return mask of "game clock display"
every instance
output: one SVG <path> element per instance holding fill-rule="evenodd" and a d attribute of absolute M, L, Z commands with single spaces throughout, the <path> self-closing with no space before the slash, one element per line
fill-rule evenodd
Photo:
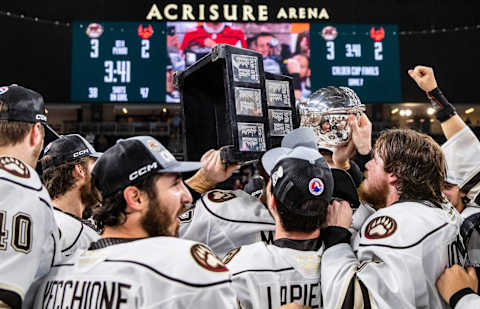
<path fill-rule="evenodd" d="M 73 22 L 73 29 L 72 71 L 71 98 L 73 102 L 165 102 L 165 68 L 167 64 L 165 33 L 165 23 L 158 23 L 124 22 L 120 23 L 110 22 Z"/>
<path fill-rule="evenodd" d="M 336 86 L 346 86 L 352 88 L 364 103 L 402 102 L 401 91 L 398 37 L 398 27 L 394 25 L 356 25 L 326 24 L 311 24 L 310 34 L 312 55 L 311 59 L 312 75 L 312 89 L 317 89 L 331 85 Z"/>

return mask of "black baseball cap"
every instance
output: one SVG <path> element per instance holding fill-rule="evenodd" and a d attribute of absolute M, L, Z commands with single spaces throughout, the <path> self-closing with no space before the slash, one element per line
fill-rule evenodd
<path fill-rule="evenodd" d="M 45 133 L 57 137 L 59 136 L 52 128 L 47 125 L 47 118 L 44 100 L 40 94 L 34 91 L 14 84 L 14 85 L 0 87 L 0 100 L 8 105 L 8 111 L 0 112 L 0 120 L 14 121 L 30 123 L 34 123 L 41 122 L 45 128 L 49 132 Z"/>
<path fill-rule="evenodd" d="M 130 185 L 134 185 L 138 181 L 154 174 L 171 173 L 183 173 L 197 170 L 202 167 L 203 163 L 199 162 L 195 162 L 177 161 L 173 155 L 159 142 L 155 138 L 148 136 L 139 136 L 126 139 L 119 139 L 116 144 L 107 150 L 97 161 L 92 171 L 95 180 L 95 184 L 104 198 Z"/>
<path fill-rule="evenodd" d="M 328 164 L 321 154 L 315 149 L 301 146 L 293 149 L 285 147 L 274 148 L 266 152 L 262 158 L 262 164 L 267 174 L 273 178 L 272 174 L 277 163 L 286 158 L 294 158 L 308 162 L 312 165 L 319 164 L 319 166 L 323 168 L 324 172 L 328 169 L 333 180 L 331 184 L 328 181 L 328 176 L 325 181 L 320 177 L 316 177 L 322 180 L 323 185 L 327 185 L 329 194 L 320 196 L 325 199 L 330 198 L 329 202 L 333 199 L 347 200 L 352 208 L 357 208 L 360 204 L 356 187 L 351 175 L 347 171 L 340 169 L 328 167 Z M 310 177 L 307 170 L 305 176 L 306 178 Z M 318 186 L 317 189 L 322 190 Z M 310 193 L 310 189 L 306 192 Z M 316 163 L 317 160 L 321 160 L 320 161 Z M 308 194 L 304 196 L 309 196 Z"/>
<path fill-rule="evenodd" d="M 271 176 L 272 192 L 276 199 L 292 212 L 301 215 L 314 216 L 319 215 L 321 210 L 315 211 L 307 211 L 299 208 L 305 201 L 314 199 L 323 200 L 329 203 L 331 202 L 334 184 L 333 176 L 327 162 L 317 150 L 310 148 L 301 146 L 293 149 L 282 147 L 272 149 L 266 153 L 262 159 L 266 172 Z M 271 167 L 273 162 L 273 168 Z"/>
<path fill-rule="evenodd" d="M 99 158 L 102 154 L 102 153 L 97 152 L 91 144 L 81 136 L 77 134 L 72 134 L 68 135 L 63 135 L 46 146 L 44 150 L 44 156 L 48 155 L 52 159 L 47 161 L 42 161 L 42 166 L 43 170 L 47 169 L 54 166 L 58 166 L 64 163 L 71 162 L 88 156 L 89 157 Z"/>

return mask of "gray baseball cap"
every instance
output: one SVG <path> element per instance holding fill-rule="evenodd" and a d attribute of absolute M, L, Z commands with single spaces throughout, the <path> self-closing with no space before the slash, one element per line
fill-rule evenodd
<path fill-rule="evenodd" d="M 318 146 L 317 137 L 314 131 L 311 127 L 301 127 L 296 129 L 295 129 L 290 132 L 283 138 L 281 143 L 281 147 L 294 148 L 300 146 L 302 146 L 314 149 L 323 150 L 327 150 L 333 153 L 336 148 L 323 146 Z"/>

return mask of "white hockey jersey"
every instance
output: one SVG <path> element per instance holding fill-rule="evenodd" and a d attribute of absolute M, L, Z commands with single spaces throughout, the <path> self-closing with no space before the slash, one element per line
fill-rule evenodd
<path fill-rule="evenodd" d="M 101 238 L 97 232 L 77 218 L 54 207 L 54 215 L 60 231 L 61 251 L 65 256 L 69 256 L 78 249 L 88 249 L 91 243 Z"/>
<path fill-rule="evenodd" d="M 317 239 L 304 241 L 285 239 L 278 239 L 271 245 L 260 242 L 235 249 L 228 254 L 223 260 L 232 273 L 233 285 L 242 308 L 251 308 L 274 309 L 286 304 L 294 302 L 314 308 L 322 308 L 321 291 L 319 283 L 320 269 L 320 262 L 323 249 L 320 245 L 321 241 Z"/>
<path fill-rule="evenodd" d="M 454 309 L 473 309 L 480 308 L 480 296 L 475 294 L 469 294 L 464 296 L 459 300 Z"/>
<path fill-rule="evenodd" d="M 435 287 L 435 283 L 440 274 L 449 266 L 462 260 L 458 248 L 461 244 L 459 230 L 462 220 L 460 215 L 450 204 L 444 205 L 444 209 L 434 207 L 431 203 L 423 201 L 402 201 L 378 211 L 367 220 L 354 240 L 353 247 L 349 244 L 338 244 L 326 249 L 322 257 L 321 272 L 321 285 L 324 298 L 325 308 L 357 308 L 357 306 L 368 308 L 446 308 L 447 304 L 442 300 Z"/>
<path fill-rule="evenodd" d="M 231 286 L 231 275 L 225 266 L 206 245 L 171 237 L 154 237 L 156 238 L 134 239 L 110 238 L 101 239 L 92 245 L 89 250 L 78 250 L 64 263 L 53 268 L 42 284 L 35 298 L 35 308 L 50 308 L 54 309 L 71 308 L 182 308 L 237 308 L 237 301 Z"/>
<path fill-rule="evenodd" d="M 467 192 L 468 190 L 467 196 L 473 204 L 480 191 L 480 142 L 470 128 L 466 127 L 455 134 L 442 145 L 442 149 L 444 152 L 447 165 L 447 170 L 448 178 L 453 182 L 459 185 L 459 187 L 464 189 L 468 186 Z"/>
<path fill-rule="evenodd" d="M 59 231 L 53 215 L 53 210 L 48 192 L 43 186 L 38 175 L 35 170 L 20 160 L 11 157 L 1 156 L 0 161 L 0 300 L 13 308 L 30 307 L 37 281 L 48 273 L 52 264 L 61 260 L 61 254 L 59 248 Z"/>
<path fill-rule="evenodd" d="M 204 243 L 208 245 L 218 256 L 222 257 L 230 251 L 243 245 L 251 244 L 259 241 L 263 241 L 267 243 L 272 243 L 274 235 L 275 223 L 273 218 L 265 205 L 260 202 L 260 200 L 240 190 L 233 191 L 221 190 L 216 189 L 204 194 L 201 198 L 196 201 L 195 207 L 184 214 L 180 217 L 181 222 L 179 232 L 181 238 L 187 239 Z"/>

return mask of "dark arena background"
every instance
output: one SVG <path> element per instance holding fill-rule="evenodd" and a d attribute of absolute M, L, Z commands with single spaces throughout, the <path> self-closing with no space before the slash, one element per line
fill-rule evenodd
<path fill-rule="evenodd" d="M 267 47 L 271 62 L 264 60 L 265 71 L 288 74 L 291 69 L 287 64 L 290 59 L 296 59 L 301 68 L 302 90 L 295 94 L 298 100 L 304 100 L 308 94 L 328 85 L 350 86 L 367 106 L 367 113 L 376 132 L 391 127 L 407 127 L 430 134 L 440 142 L 444 142 L 439 123 L 432 115 L 425 95 L 407 74 L 407 70 L 419 64 L 433 67 L 439 85 L 449 100 L 455 104 L 458 113 L 478 134 L 480 129 L 480 97 L 478 75 L 480 71 L 480 15 L 477 2 L 472 0 L 442 1 L 380 0 L 332 1 L 252 1 L 204 2 L 180 1 L 67 1 L 50 0 L 46 1 L 4 1 L 0 7 L 1 59 L 0 86 L 15 83 L 41 92 L 47 103 L 49 122 L 60 133 L 80 133 L 92 142 L 99 151 L 105 150 L 119 138 L 140 135 L 153 135 L 180 158 L 185 158 L 182 128 L 183 122 L 178 91 L 172 86 L 173 71 L 184 69 L 208 51 L 194 48 L 187 33 L 202 23 L 220 23 L 241 30 L 241 38 L 231 44 L 261 50 Z M 238 175 L 243 184 L 251 170 Z"/>

